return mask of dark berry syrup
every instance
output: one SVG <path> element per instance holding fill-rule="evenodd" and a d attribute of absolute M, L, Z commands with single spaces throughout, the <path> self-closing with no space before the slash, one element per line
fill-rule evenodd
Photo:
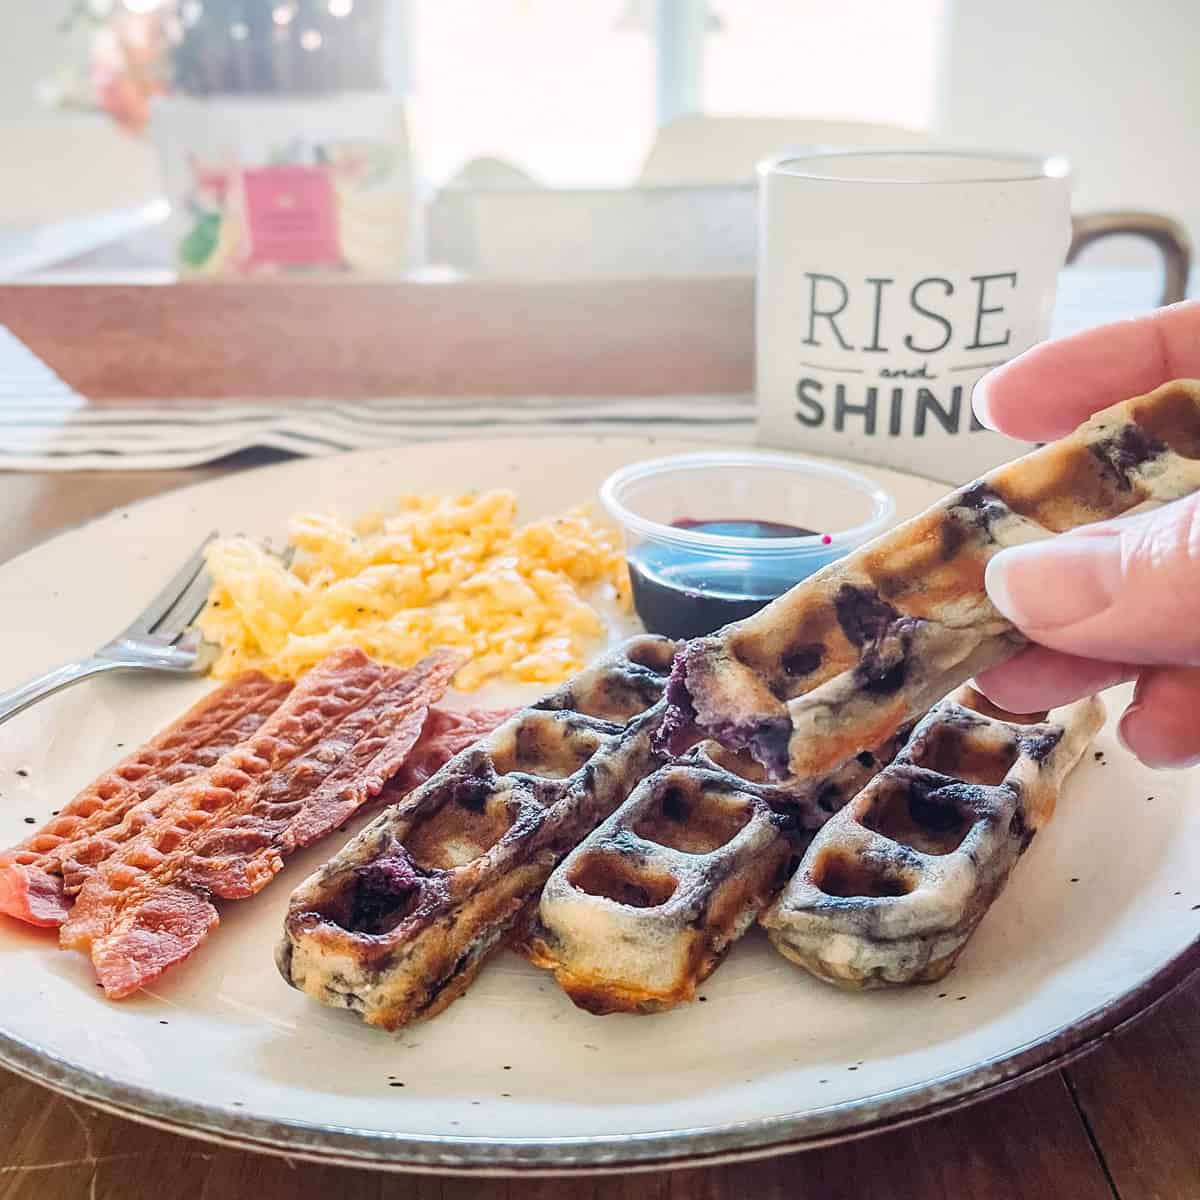
<path fill-rule="evenodd" d="M 644 543 L 630 551 L 628 558 L 634 604 L 647 631 L 679 639 L 703 636 L 731 622 L 751 615 L 820 567 L 840 556 L 831 546 L 828 554 L 774 555 L 712 554 L 686 547 Z M 813 536 L 816 531 L 780 522 L 759 520 L 700 520 L 682 518 L 671 523 L 674 527 L 708 534 L 760 539 L 771 539 Z"/>

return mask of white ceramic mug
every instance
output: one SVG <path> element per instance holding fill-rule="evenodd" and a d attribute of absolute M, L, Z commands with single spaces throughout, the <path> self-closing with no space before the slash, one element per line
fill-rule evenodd
<path fill-rule="evenodd" d="M 902 150 L 815 153 L 771 159 L 760 167 L 760 231 L 757 285 L 756 372 L 760 442 L 909 470 L 948 482 L 962 482 L 1022 452 L 1024 445 L 983 429 L 971 416 L 971 389 L 982 374 L 1048 336 L 1059 270 L 1082 246 L 1111 233 L 1134 233 L 1150 238 L 1163 252 L 1166 268 L 1164 304 L 1184 297 L 1190 254 L 1184 230 L 1168 218 L 1142 212 L 1071 217 L 1069 170 L 1064 160 L 996 153 Z"/>

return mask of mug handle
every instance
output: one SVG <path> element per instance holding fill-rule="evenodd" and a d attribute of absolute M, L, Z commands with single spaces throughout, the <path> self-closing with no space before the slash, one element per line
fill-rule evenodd
<path fill-rule="evenodd" d="M 1071 264 L 1086 247 L 1107 236 L 1121 234 L 1144 237 L 1155 245 L 1162 255 L 1164 267 L 1164 283 L 1160 304 L 1165 306 L 1185 299 L 1192 260 L 1192 246 L 1186 231 L 1178 221 L 1160 214 L 1135 211 L 1117 211 L 1076 216 L 1072 217 L 1072 239 L 1065 263 Z"/>

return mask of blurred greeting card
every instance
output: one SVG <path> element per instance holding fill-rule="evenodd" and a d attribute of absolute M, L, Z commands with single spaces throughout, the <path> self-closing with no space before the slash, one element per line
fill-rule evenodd
<path fill-rule="evenodd" d="M 260 96 L 169 97 L 154 105 L 149 132 L 160 152 L 171 213 L 168 228 L 178 267 L 184 277 L 258 276 L 288 272 L 337 271 L 383 276 L 399 273 L 411 262 L 412 178 L 403 106 L 399 99 L 380 93 L 305 98 Z"/>

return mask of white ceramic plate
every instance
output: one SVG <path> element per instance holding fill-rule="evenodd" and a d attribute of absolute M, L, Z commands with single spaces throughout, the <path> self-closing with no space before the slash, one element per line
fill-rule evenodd
<path fill-rule="evenodd" d="M 1074 1052 L 1162 994 L 1189 967 L 1200 922 L 1200 781 L 1195 773 L 1156 776 L 1126 756 L 1108 731 L 1073 778 L 1053 825 L 1037 840 L 947 982 L 905 991 L 848 996 L 813 980 L 777 956 L 757 933 L 744 940 L 704 988 L 704 1002 L 654 1017 L 592 1017 L 574 1008 L 546 975 L 505 954 L 491 961 L 466 997 L 437 1019 L 390 1037 L 289 990 L 276 973 L 272 955 L 290 889 L 337 847 L 338 837 L 299 858 L 258 899 L 226 906 L 221 928 L 190 962 L 170 972 L 151 993 L 116 1005 L 102 1000 L 85 958 L 56 950 L 53 938 L 6 921 L 0 925 L 5 998 L 0 1014 L 0 1060 L 19 1072 L 108 1109 L 183 1132 L 312 1158 L 424 1169 L 538 1171 L 590 1170 L 714 1159 L 815 1143 L 920 1115 L 1009 1083 Z M 513 485 L 529 518 L 589 500 L 608 471 L 633 459 L 692 447 L 635 440 L 549 439 L 431 446 L 289 463 L 172 493 L 74 530 L 0 568 L 0 623 L 6 632 L 0 687 L 92 649 L 126 622 L 209 529 L 281 537 L 288 513 L 318 505 L 360 512 L 400 491 Z M 192 703 L 208 684 L 112 678 L 80 685 L 0 728 L 0 842 L 16 841 L 110 763 Z M 894 492 L 901 516 L 919 510 L 941 493 L 938 485 L 881 471 L 871 473 Z"/>

